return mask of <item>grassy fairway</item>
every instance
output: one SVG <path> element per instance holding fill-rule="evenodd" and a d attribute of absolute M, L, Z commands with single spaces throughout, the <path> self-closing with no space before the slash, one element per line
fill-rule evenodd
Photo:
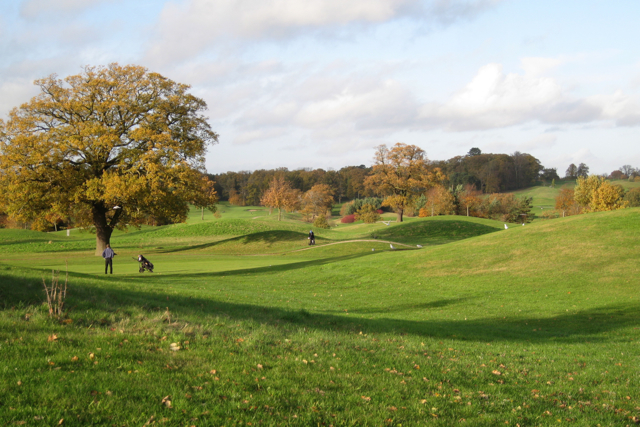
<path fill-rule="evenodd" d="M 328 231 L 318 230 L 317 247 L 306 246 L 307 224 L 291 221 L 278 222 L 247 208 L 227 208 L 220 219 L 195 213 L 187 224 L 139 230 L 114 236 L 115 275 L 104 276 L 102 259 L 92 256 L 95 239 L 91 235 L 0 230 L 0 424 L 5 425 L 64 425 L 300 425 L 473 425 L 633 425 L 632 417 L 640 417 L 639 373 L 640 301 L 637 291 L 640 209 L 576 216 L 503 229 L 501 222 L 461 217 L 414 218 L 402 224 L 344 225 Z M 69 267 L 68 318 L 63 322 L 50 320 L 43 304 L 42 275 L 54 268 L 64 270 L 65 260 Z M 156 266 L 156 274 L 137 274 L 136 253 L 144 253 Z"/>

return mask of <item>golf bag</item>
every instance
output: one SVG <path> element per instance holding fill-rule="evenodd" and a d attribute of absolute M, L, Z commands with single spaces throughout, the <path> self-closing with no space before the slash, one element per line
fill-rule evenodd
<path fill-rule="evenodd" d="M 146 270 L 152 273 L 153 273 L 153 268 L 154 268 L 153 264 L 144 257 L 139 255 L 138 260 L 140 264 L 139 268 L 139 272 L 142 273 Z"/>

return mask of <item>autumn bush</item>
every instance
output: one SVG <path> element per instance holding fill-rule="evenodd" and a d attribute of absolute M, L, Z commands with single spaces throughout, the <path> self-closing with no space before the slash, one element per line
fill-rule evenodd
<path fill-rule="evenodd" d="M 325 214 L 319 214 L 315 219 L 313 223 L 313 226 L 317 228 L 325 229 L 329 229 L 330 225 Z"/>
<path fill-rule="evenodd" d="M 355 199 L 347 203 L 342 206 L 340 214 L 343 215 L 349 215 L 354 214 L 358 211 L 365 205 L 369 205 L 373 206 L 377 210 L 381 210 L 383 199 L 375 197 L 369 197 L 361 199 Z"/>
<path fill-rule="evenodd" d="M 628 203 L 624 198 L 624 191 L 621 186 L 612 184 L 604 178 L 596 175 L 592 175 L 586 178 L 579 177 L 576 182 L 576 186 L 574 190 L 574 197 L 577 203 L 585 210 L 589 212 L 607 211 L 621 209 L 627 207 Z"/>
<path fill-rule="evenodd" d="M 349 214 L 351 215 L 347 215 L 341 218 L 341 223 L 351 223 L 355 222 L 355 214 Z"/>
<path fill-rule="evenodd" d="M 354 216 L 355 220 L 361 220 L 365 223 L 370 224 L 374 223 L 380 219 L 380 215 L 377 210 L 374 206 L 369 204 L 365 204 L 360 208 Z"/>

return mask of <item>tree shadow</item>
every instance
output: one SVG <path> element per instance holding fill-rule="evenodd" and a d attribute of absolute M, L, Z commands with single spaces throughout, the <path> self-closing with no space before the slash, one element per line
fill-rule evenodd
<path fill-rule="evenodd" d="M 320 266 L 340 261 L 345 261 L 372 255 L 372 253 L 366 252 L 361 252 L 355 254 L 345 255 L 333 257 L 316 259 L 311 260 L 272 265 L 268 266 L 256 267 L 242 269 L 226 270 L 215 272 L 190 273 L 186 276 L 197 278 L 208 277 L 226 277 L 250 274 L 271 273 L 283 272 L 305 268 L 313 266 Z M 181 272 L 173 273 L 162 273 L 163 278 L 179 277 L 184 278 L 185 274 Z M 153 276 L 150 275 L 146 276 L 140 276 L 140 278 L 148 280 L 154 280 Z"/>
<path fill-rule="evenodd" d="M 84 316 L 104 316 L 104 312 L 112 313 L 121 312 L 134 307 L 152 312 L 163 309 L 170 303 L 171 313 L 192 323 L 200 321 L 209 316 L 223 316 L 235 321 L 249 321 L 293 331 L 299 328 L 324 331 L 362 332 L 372 334 L 406 334 L 415 336 L 481 342 L 570 343 L 628 341 L 628 337 L 617 335 L 616 330 L 640 324 L 640 303 L 605 306 L 547 317 L 488 317 L 470 320 L 435 319 L 419 320 L 397 318 L 398 314 L 406 309 L 442 307 L 465 302 L 465 298 L 435 300 L 411 305 L 391 307 L 387 310 L 355 310 L 342 314 L 310 311 L 304 308 L 290 309 L 253 304 L 246 304 L 206 298 L 178 295 L 161 290 L 151 290 L 124 288 L 108 289 L 82 284 L 81 278 L 87 277 L 107 283 L 111 279 L 70 273 L 71 290 L 67 306 L 74 307 L 70 316 L 78 313 Z M 43 303 L 44 295 L 34 279 L 14 277 L 0 272 L 0 309 L 9 309 L 14 306 Z M 259 272 L 265 268 L 223 272 L 227 275 Z M 312 261 L 281 268 L 302 268 Z M 373 314 L 380 315 L 386 313 L 396 316 L 368 317 Z M 313 263 L 330 263 L 331 258 Z M 211 277 L 219 277 L 222 273 L 213 273 Z M 88 321 L 100 323 L 100 318 Z"/>
<path fill-rule="evenodd" d="M 473 222 L 459 220 L 452 217 L 451 219 L 445 218 L 434 220 L 417 221 L 400 224 L 388 229 L 381 229 L 372 233 L 376 238 L 385 239 L 393 239 L 399 242 L 403 242 L 407 240 L 413 241 L 419 239 L 426 244 L 442 244 L 465 239 L 502 230 L 500 228 Z"/>
<path fill-rule="evenodd" d="M 401 304 L 394 306 L 388 306 L 384 308 L 366 309 L 357 309 L 349 310 L 350 313 L 355 314 L 365 314 L 388 313 L 400 312 L 408 310 L 426 310 L 436 308 L 440 308 L 464 302 L 469 300 L 472 298 L 457 298 L 453 299 L 445 299 L 422 303 Z"/>
<path fill-rule="evenodd" d="M 275 243 L 299 241 L 306 239 L 306 234 L 300 232 L 281 230 L 271 230 L 260 232 L 252 233 L 241 236 L 221 240 L 213 242 L 196 245 L 192 245 L 179 248 L 174 248 L 162 251 L 159 253 L 167 253 L 180 252 L 190 250 L 198 250 L 205 249 L 223 244 L 234 243 L 239 243 L 243 245 L 249 245 L 255 243 L 267 244 L 265 246 L 270 247 Z"/>

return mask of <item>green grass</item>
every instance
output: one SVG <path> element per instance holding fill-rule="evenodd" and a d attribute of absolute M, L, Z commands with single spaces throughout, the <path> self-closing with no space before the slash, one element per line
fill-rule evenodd
<path fill-rule="evenodd" d="M 89 234 L 37 233 L 21 230 L 0 230 L 0 393 L 0 424 L 53 425 L 64 419 L 63 425 L 320 425 L 550 425 L 631 425 L 640 412 L 639 386 L 640 300 L 637 291 L 640 209 L 575 216 L 504 230 L 501 222 L 462 217 L 412 218 L 401 224 L 344 224 L 332 230 L 318 230 L 318 245 L 306 246 L 307 223 L 248 217 L 246 209 L 229 210 L 220 217 L 201 220 L 198 212 L 185 224 L 118 233 L 112 242 L 117 253 L 114 276 L 104 276 L 102 259 L 92 256 L 94 237 Z M 49 319 L 43 302 L 42 275 L 64 267 L 67 261 L 69 270 L 68 323 Z M 139 274 L 133 256 L 142 251 L 156 266 L 155 274 Z M 406 250 L 391 250 L 387 240 Z M 171 408 L 161 402 L 170 395 Z M 182 348 L 172 352 L 171 342 Z"/>

